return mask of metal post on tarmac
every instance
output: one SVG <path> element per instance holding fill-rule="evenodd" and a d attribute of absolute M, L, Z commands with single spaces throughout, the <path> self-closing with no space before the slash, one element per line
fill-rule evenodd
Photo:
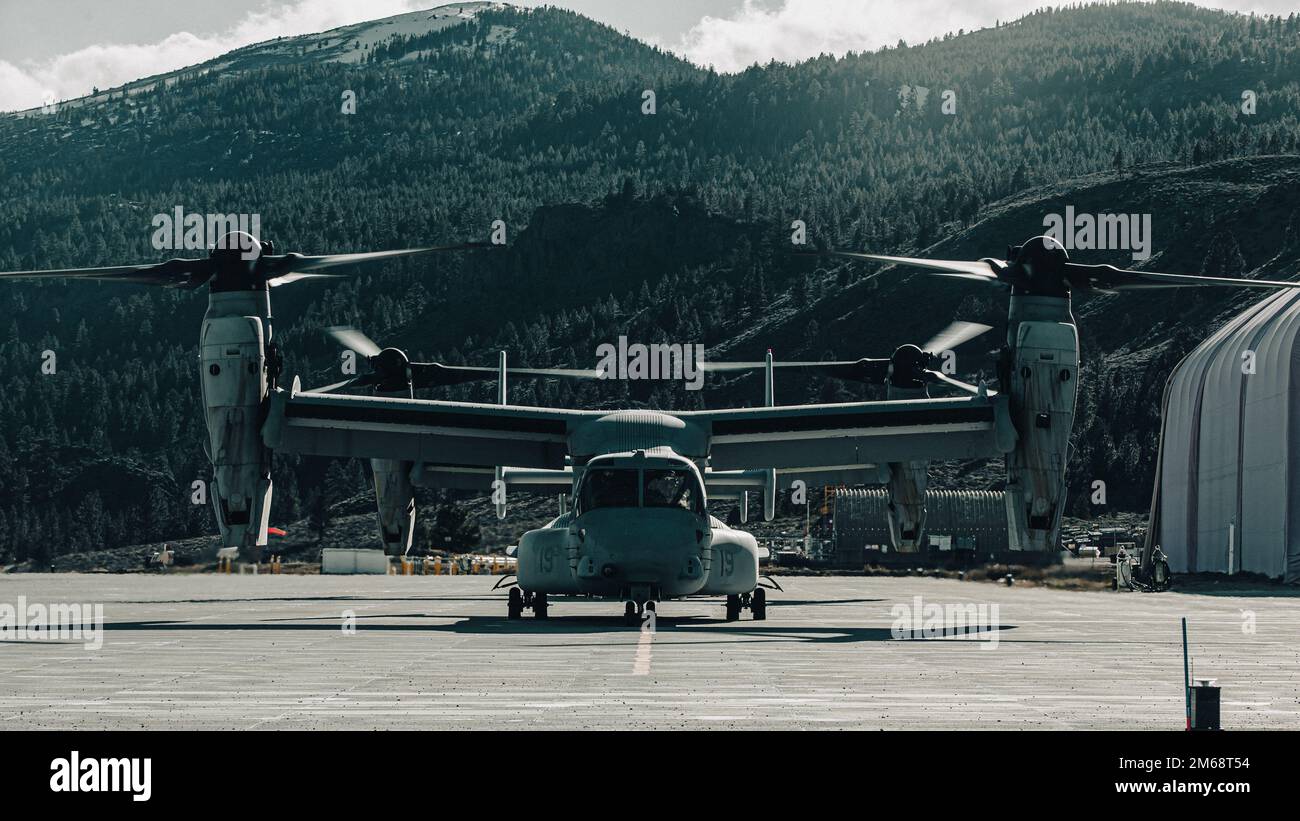
<path fill-rule="evenodd" d="M 1182 619 L 1182 632 L 1184 667 L 1185 715 L 1186 726 L 1185 729 L 1189 732 L 1192 728 L 1191 705 L 1191 694 L 1189 660 L 1187 633 L 1187 620 L 1184 616 Z"/>

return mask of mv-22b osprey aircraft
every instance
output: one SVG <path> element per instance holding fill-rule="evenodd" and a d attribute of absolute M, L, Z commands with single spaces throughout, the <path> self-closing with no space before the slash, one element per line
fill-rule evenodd
<path fill-rule="evenodd" d="M 397 348 L 381 349 L 355 331 L 339 330 L 336 337 L 368 358 L 372 372 L 336 385 L 305 391 L 296 377 L 287 388 L 280 383 L 281 359 L 271 335 L 270 287 L 326 275 L 325 269 L 483 245 L 473 244 L 323 256 L 279 255 L 247 234 L 230 234 L 205 258 L 105 268 L 0 273 L 2 279 L 76 278 L 190 288 L 209 286 L 209 306 L 200 331 L 202 394 L 213 473 L 211 495 L 222 541 L 255 560 L 266 543 L 273 452 L 372 460 L 381 535 L 387 553 L 403 555 L 412 543 L 415 486 L 494 489 L 502 516 L 506 486 L 571 492 L 573 508 L 519 541 L 517 583 L 509 592 L 508 615 L 518 619 L 526 608 L 545 619 L 550 595 L 583 594 L 625 601 L 625 617 L 636 619 L 657 601 L 694 595 L 725 595 L 728 620 L 747 607 L 755 619 L 766 618 L 766 596 L 759 584 L 759 551 L 754 538 L 709 516 L 708 499 L 762 492 L 765 518 L 773 517 L 778 484 L 802 478 L 808 485 L 878 483 L 888 486 L 890 530 L 895 550 L 917 551 L 924 536 L 926 470 L 929 460 L 1005 456 L 1009 548 L 1036 551 L 1055 550 L 1064 502 L 1064 474 L 1077 391 L 1078 337 L 1070 308 L 1072 292 L 1195 286 L 1299 287 L 1300 283 L 1179 275 L 1075 264 L 1056 240 L 1038 236 L 1008 250 L 1007 260 L 953 261 L 818 250 L 816 254 L 887 263 L 1010 288 L 1008 329 L 998 368 L 999 391 L 958 381 L 936 369 L 936 352 L 955 346 L 982 329 L 960 324 L 924 347 L 903 345 L 888 359 L 808 362 L 705 363 L 712 372 L 765 369 L 765 406 L 671 413 L 641 410 L 600 411 L 507 405 L 507 376 L 599 378 L 594 370 L 536 369 L 483 368 L 412 362 Z M 772 375 L 781 369 L 806 369 L 837 378 L 887 384 L 886 401 L 776 406 Z M 498 404 L 415 400 L 414 389 L 497 378 Z M 930 398 L 931 383 L 958 389 L 959 398 Z M 371 387 L 368 397 L 334 393 L 350 387 Z"/>

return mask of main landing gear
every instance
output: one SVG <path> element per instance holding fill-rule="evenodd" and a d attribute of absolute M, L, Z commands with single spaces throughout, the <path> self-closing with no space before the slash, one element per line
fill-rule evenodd
<path fill-rule="evenodd" d="M 740 617 L 742 610 L 749 609 L 754 620 L 766 620 L 766 596 L 764 588 L 758 587 L 752 593 L 728 595 L 726 601 L 726 621 L 737 621 Z"/>
<path fill-rule="evenodd" d="M 508 618 L 513 620 L 522 618 L 524 609 L 531 609 L 536 619 L 546 619 L 548 615 L 548 603 L 546 594 L 539 592 L 523 592 L 516 586 L 509 589 L 508 600 Z"/>
<path fill-rule="evenodd" d="M 629 626 L 634 626 L 638 625 L 643 621 L 644 613 L 647 611 L 655 612 L 657 606 L 655 601 L 648 601 L 640 603 L 631 600 L 625 601 L 624 620 L 625 624 Z"/>

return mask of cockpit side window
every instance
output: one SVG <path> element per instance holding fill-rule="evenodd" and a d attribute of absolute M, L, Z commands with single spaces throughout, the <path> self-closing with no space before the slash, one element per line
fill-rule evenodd
<path fill-rule="evenodd" d="M 587 470 L 583 483 L 579 499 L 580 512 L 609 507 L 638 507 L 638 469 L 596 468 Z"/>
<path fill-rule="evenodd" d="M 693 473 L 687 469 L 644 469 L 643 496 L 645 507 L 679 507 L 697 513 L 702 513 L 702 495 L 699 491 L 698 483 Z"/>

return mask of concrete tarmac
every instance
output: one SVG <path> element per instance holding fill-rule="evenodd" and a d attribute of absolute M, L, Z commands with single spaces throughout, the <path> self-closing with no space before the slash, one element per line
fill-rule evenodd
<path fill-rule="evenodd" d="M 767 621 L 724 622 L 721 598 L 662 602 L 653 631 L 624 626 L 620 603 L 553 598 L 548 621 L 505 619 L 506 595 L 488 576 L 434 577 L 12 574 L 0 577 L 0 605 L 103 604 L 102 648 L 80 639 L 0 638 L 0 729 L 605 729 L 610 728 L 1183 729 L 1184 709 L 1179 617 L 1188 616 L 1195 676 L 1215 677 L 1222 688 L 1223 727 L 1300 729 L 1300 597 L 1080 592 L 924 578 L 781 577 L 785 592 L 770 592 Z M 945 609 L 945 623 L 935 620 L 933 604 Z"/>

